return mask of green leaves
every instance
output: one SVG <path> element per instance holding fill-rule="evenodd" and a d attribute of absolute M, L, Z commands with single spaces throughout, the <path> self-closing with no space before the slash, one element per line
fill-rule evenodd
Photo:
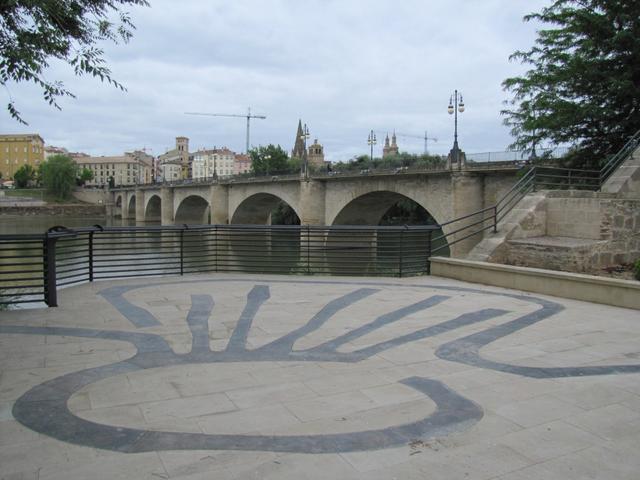
<path fill-rule="evenodd" d="M 577 155 L 585 163 L 595 165 L 620 148 L 630 136 L 640 128 L 640 3 L 636 0 L 557 0 L 540 12 L 527 15 L 524 21 L 538 21 L 550 27 L 539 30 L 535 45 L 527 52 L 517 51 L 509 58 L 531 67 L 524 75 L 505 79 L 503 88 L 514 95 L 502 112 L 516 140 L 511 147 L 531 150 L 538 144 L 545 141 L 557 144 L 568 143 L 576 147 Z"/>
<path fill-rule="evenodd" d="M 259 175 L 268 175 L 294 173 L 299 170 L 299 163 L 296 165 L 296 159 L 289 160 L 287 152 L 277 145 L 270 144 L 266 146 L 261 146 L 252 149 L 248 152 L 252 162 L 252 169 L 254 174 Z"/>
<path fill-rule="evenodd" d="M 76 181 L 77 164 L 68 156 L 64 155 L 54 155 L 41 165 L 42 181 L 46 189 L 60 200 L 64 200 L 69 198 Z"/>
<path fill-rule="evenodd" d="M 97 42 L 106 41 L 128 43 L 135 28 L 128 13 L 119 10 L 124 6 L 149 6 L 147 0 L 38 0 L 14 0 L 0 5 L 0 85 L 7 86 L 12 82 L 33 82 L 41 88 L 43 97 L 48 104 L 60 109 L 58 99 L 65 96 L 75 97 L 61 82 L 47 80 L 44 74 L 52 58 L 67 62 L 78 76 L 86 74 L 112 85 L 121 90 L 126 90 L 123 85 L 112 78 L 110 70 L 106 67 L 102 49 L 95 47 Z M 10 116 L 20 123 L 26 124 L 12 99 L 6 108 Z M 115 24 L 112 20 L 114 11 L 118 13 L 119 22 Z"/>

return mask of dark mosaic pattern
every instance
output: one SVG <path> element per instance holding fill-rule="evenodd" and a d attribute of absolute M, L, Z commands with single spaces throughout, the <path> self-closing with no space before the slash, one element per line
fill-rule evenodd
<path fill-rule="evenodd" d="M 17 400 L 13 408 L 13 415 L 22 424 L 40 433 L 75 444 L 130 453 L 161 450 L 198 449 L 253 450 L 310 453 L 324 453 L 368 450 L 403 445 L 413 440 L 438 437 L 466 430 L 483 417 L 481 408 L 438 381 L 420 377 L 406 378 L 400 382 L 428 396 L 437 406 L 435 412 L 420 421 L 383 429 L 336 434 L 308 435 L 238 435 L 162 432 L 104 425 L 79 418 L 68 409 L 67 402 L 78 389 L 110 377 L 152 368 L 203 363 L 270 361 L 358 362 L 386 350 L 505 315 L 507 310 L 488 308 L 468 313 L 390 340 L 347 353 L 337 351 L 341 346 L 413 314 L 423 312 L 461 293 L 503 296 L 539 305 L 537 310 L 510 321 L 444 344 L 437 349 L 436 355 L 442 359 L 533 378 L 548 378 L 640 372 L 640 365 L 546 368 L 520 366 L 486 360 L 478 354 L 481 347 L 550 317 L 564 308 L 558 303 L 534 297 L 458 287 L 414 285 L 406 286 L 442 292 L 378 317 L 333 339 L 308 349 L 293 350 L 297 340 L 319 329 L 340 311 L 380 291 L 379 287 L 404 288 L 400 285 L 377 282 L 335 282 L 274 280 L 268 283 L 339 284 L 356 289 L 328 303 L 301 327 L 259 348 L 247 349 L 247 340 L 255 317 L 263 303 L 271 297 L 269 285 L 256 284 L 248 293 L 245 306 L 224 351 L 210 351 L 208 321 L 214 309 L 214 299 L 209 295 L 191 295 L 192 305 L 186 321 L 192 334 L 192 350 L 185 354 L 175 354 L 161 336 L 149 333 L 96 330 L 79 328 L 0 326 L 0 333 L 10 334 L 58 335 L 130 342 L 137 350 L 136 355 L 125 361 L 68 374 L 43 383 L 31 389 Z M 137 328 L 160 325 L 152 313 L 129 302 L 124 296 L 128 292 L 151 285 L 114 286 L 99 293 Z M 217 280 L 195 280 L 181 283 L 213 283 Z"/>

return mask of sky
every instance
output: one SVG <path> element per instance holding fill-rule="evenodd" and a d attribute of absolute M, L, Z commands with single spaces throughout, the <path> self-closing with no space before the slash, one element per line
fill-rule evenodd
<path fill-rule="evenodd" d="M 525 66 L 508 60 L 513 51 L 530 49 L 536 39 L 536 24 L 522 22 L 522 17 L 549 4 L 549 0 L 223 0 L 150 0 L 151 7 L 127 8 L 137 29 L 129 44 L 101 44 L 113 77 L 128 88 L 126 93 L 90 77 L 76 77 L 69 66 L 56 60 L 45 73 L 48 80 L 61 80 L 77 98 L 62 98 L 60 112 L 48 105 L 35 85 L 15 83 L 0 91 L 4 106 L 11 98 L 29 126 L 18 125 L 4 109 L 0 113 L 0 133 L 39 133 L 47 144 L 96 155 L 111 155 L 142 148 L 157 156 L 174 147 L 176 135 L 190 137 L 190 150 L 225 146 L 239 153 L 245 150 L 246 119 L 188 115 L 186 111 L 245 115 L 247 108 L 268 118 L 251 120 L 251 146 L 277 144 L 291 151 L 299 118 L 308 125 L 311 137 L 324 145 L 326 160 L 339 161 L 370 153 L 366 137 L 374 129 L 378 141 L 373 154 L 380 157 L 385 134 L 397 131 L 400 150 L 422 154 L 424 132 L 428 131 L 430 153 L 445 154 L 453 144 L 454 120 L 446 111 L 453 90 L 461 91 L 466 109 L 458 118 L 459 146 L 468 153 L 504 151 L 513 140 L 499 112 L 511 95 L 501 88 L 503 79 L 525 72 Z"/>

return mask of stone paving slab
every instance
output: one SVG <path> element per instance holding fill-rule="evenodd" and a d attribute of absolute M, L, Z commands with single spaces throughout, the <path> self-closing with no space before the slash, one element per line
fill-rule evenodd
<path fill-rule="evenodd" d="M 58 308 L 0 312 L 0 479 L 283 479 L 519 479 L 638 478 L 640 437 L 640 312 L 438 278 L 384 279 L 229 275 L 225 274 L 100 282 L 60 290 Z"/>

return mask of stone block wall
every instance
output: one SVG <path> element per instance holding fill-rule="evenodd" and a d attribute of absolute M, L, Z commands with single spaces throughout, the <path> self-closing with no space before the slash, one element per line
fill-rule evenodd
<path fill-rule="evenodd" d="M 634 262 L 640 258 L 640 199 L 605 199 L 601 201 L 602 211 L 600 226 L 602 239 L 608 241 L 592 260 L 595 264 L 603 266 Z"/>
<path fill-rule="evenodd" d="M 633 263 L 640 258 L 640 198 L 628 198 L 605 193 L 578 191 L 551 191 L 544 202 L 546 219 L 546 231 L 544 235 L 531 238 L 522 238 L 512 237 L 503 251 L 501 263 L 575 272 L 595 273 L 605 267 Z"/>

